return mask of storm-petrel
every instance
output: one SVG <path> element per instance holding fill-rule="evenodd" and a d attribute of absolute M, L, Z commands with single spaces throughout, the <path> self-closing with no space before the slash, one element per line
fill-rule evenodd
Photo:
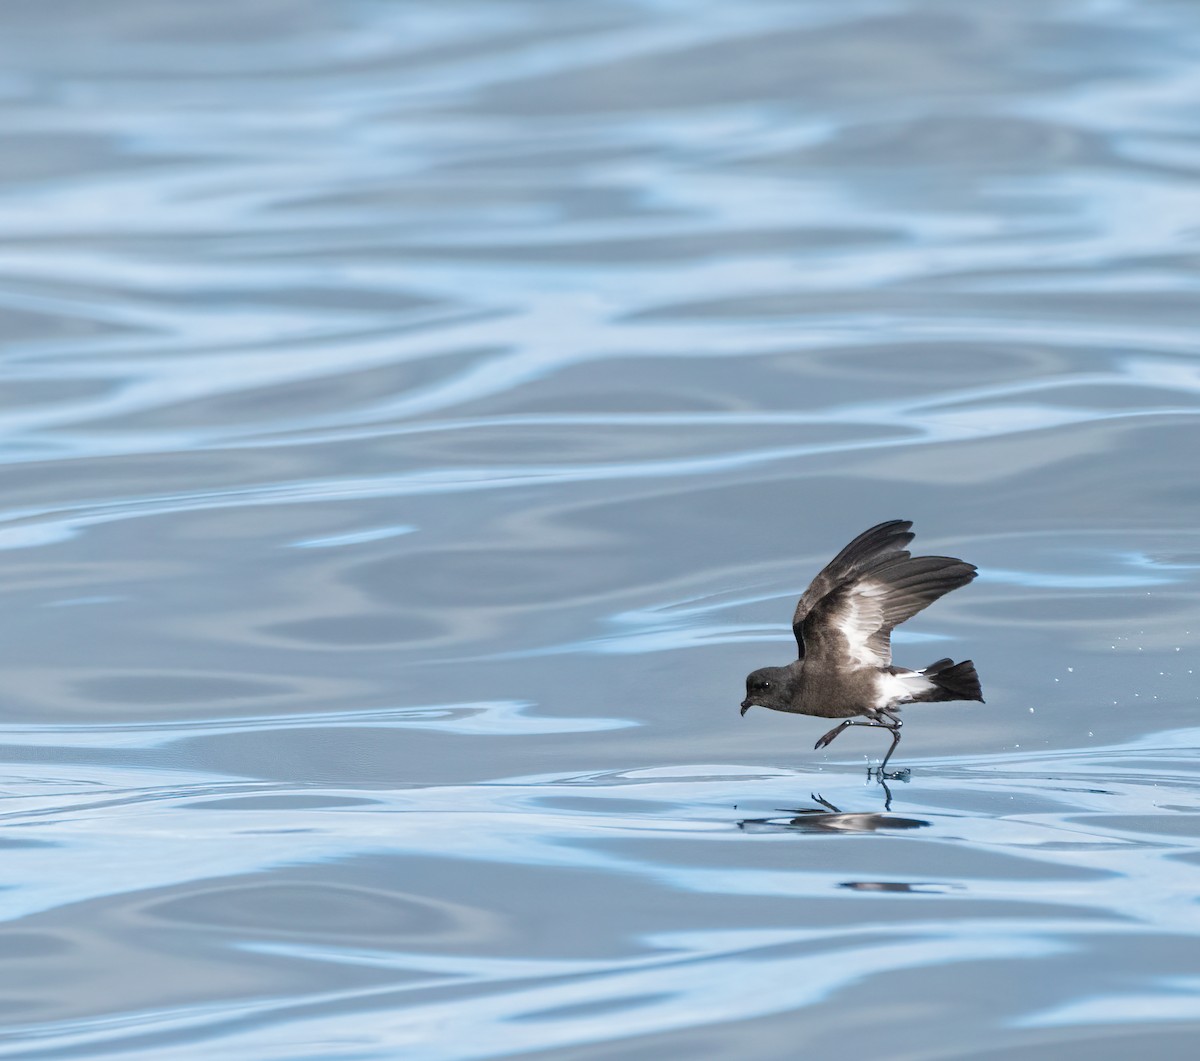
<path fill-rule="evenodd" d="M 976 567 L 954 557 L 912 556 L 906 547 L 913 539 L 910 521 L 893 520 L 876 525 L 855 538 L 818 574 L 798 602 L 792 622 L 800 658 L 786 666 L 761 668 L 748 675 L 741 715 L 754 705 L 784 712 L 846 719 L 815 742 L 816 750 L 826 746 L 848 726 L 888 728 L 894 739 L 878 770 L 882 772 L 900 740 L 900 706 L 911 703 L 983 699 L 973 662 L 941 659 L 918 671 L 892 666 L 890 636 L 893 629 L 943 595 L 974 580 Z"/>

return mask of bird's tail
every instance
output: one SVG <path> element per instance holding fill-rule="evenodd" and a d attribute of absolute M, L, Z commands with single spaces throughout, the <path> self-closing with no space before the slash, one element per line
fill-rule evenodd
<path fill-rule="evenodd" d="M 947 657 L 929 665 L 920 673 L 932 682 L 933 687 L 915 698 L 918 702 L 935 702 L 965 700 L 984 702 L 979 679 L 972 661 L 968 660 L 956 663 Z"/>

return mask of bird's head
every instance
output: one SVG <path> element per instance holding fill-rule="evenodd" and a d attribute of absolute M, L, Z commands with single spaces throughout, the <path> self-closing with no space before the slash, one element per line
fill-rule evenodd
<path fill-rule="evenodd" d="M 746 696 L 740 705 L 742 717 L 750 707 L 762 707 L 775 710 L 787 710 L 791 700 L 791 670 L 783 667 L 767 667 L 754 671 L 746 677 Z"/>

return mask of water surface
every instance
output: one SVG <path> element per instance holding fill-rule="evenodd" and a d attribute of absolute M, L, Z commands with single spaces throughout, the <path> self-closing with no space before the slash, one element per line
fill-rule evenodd
<path fill-rule="evenodd" d="M 0 49 L 0 592 L 3 606 L 2 1057 L 448 1058 L 829 1057 L 1190 1056 L 1200 1027 L 1199 494 L 1200 28 L 1188 4 L 696 1 L 387 3 L 262 0 L 210 5 L 58 2 L 9 10 Z M 977 562 L 981 577 L 897 632 L 899 663 L 973 656 L 989 703 L 913 710 L 895 763 L 912 771 L 887 787 L 866 776 L 887 740 L 853 729 L 820 753 L 821 723 L 737 708 L 747 670 L 788 660 L 792 602 L 831 553 L 870 523 L 914 519 L 921 548 Z"/>

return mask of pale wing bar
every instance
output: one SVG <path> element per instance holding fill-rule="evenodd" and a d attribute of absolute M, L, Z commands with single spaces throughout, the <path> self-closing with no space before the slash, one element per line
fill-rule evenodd
<path fill-rule="evenodd" d="M 845 584 L 857 578 L 865 569 L 883 558 L 901 559 L 910 557 L 906 547 L 912 540 L 911 521 L 893 520 L 876 525 L 860 534 L 841 550 L 817 575 L 801 597 L 795 610 L 792 623 L 800 657 L 805 655 L 803 625 L 808 615 L 822 600 Z"/>
<path fill-rule="evenodd" d="M 970 582 L 977 574 L 974 566 L 954 558 L 934 556 L 912 557 L 905 553 L 901 555 L 886 555 L 862 567 L 853 580 L 846 582 L 814 604 L 801 624 L 800 638 L 809 656 L 856 663 L 865 666 L 885 667 L 891 664 L 890 634 L 893 628 L 919 612 L 945 594 Z"/>

